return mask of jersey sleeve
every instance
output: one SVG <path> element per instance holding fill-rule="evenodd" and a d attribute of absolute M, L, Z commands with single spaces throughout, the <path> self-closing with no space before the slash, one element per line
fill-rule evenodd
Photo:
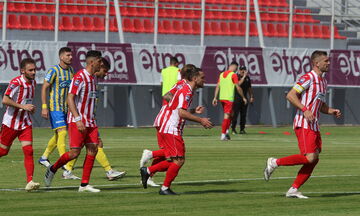
<path fill-rule="evenodd" d="M 191 93 L 181 92 L 179 95 L 179 101 L 178 108 L 180 108 L 186 110 L 189 108 L 192 96 L 192 94 Z"/>
<path fill-rule="evenodd" d="M 56 72 L 55 68 L 50 68 L 52 69 L 49 69 L 45 76 L 45 81 L 46 81 L 51 84 L 54 82 L 56 76 Z"/>
<path fill-rule="evenodd" d="M 310 87 L 311 79 L 309 75 L 303 75 L 296 83 L 293 87 L 294 90 L 300 94 L 304 91 Z"/>
<path fill-rule="evenodd" d="M 238 76 L 234 73 L 232 76 L 232 80 L 234 84 L 237 84 L 239 81 Z"/>
<path fill-rule="evenodd" d="M 177 79 L 179 82 L 181 79 L 181 74 L 179 69 Z"/>
<path fill-rule="evenodd" d="M 14 96 L 18 89 L 20 85 L 21 84 L 17 81 L 11 81 L 7 88 L 5 92 L 5 95 L 10 97 L 11 99 Z"/>
<path fill-rule="evenodd" d="M 71 84 L 70 85 L 69 93 L 76 95 L 78 95 L 81 89 L 84 84 L 84 83 L 83 79 L 79 76 L 75 76 L 72 80 Z"/>

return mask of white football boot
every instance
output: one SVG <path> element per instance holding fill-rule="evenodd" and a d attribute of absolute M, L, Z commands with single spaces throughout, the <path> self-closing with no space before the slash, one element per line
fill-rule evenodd
<path fill-rule="evenodd" d="M 145 165 L 149 160 L 153 158 L 152 151 L 145 149 L 142 154 L 142 156 L 140 160 L 140 168 L 145 166 Z"/>
<path fill-rule="evenodd" d="M 264 171 L 264 177 L 265 181 L 269 181 L 272 174 L 277 167 L 278 167 L 276 163 L 276 158 L 271 157 L 267 159 L 267 161 Z"/>
<path fill-rule="evenodd" d="M 302 193 L 297 190 L 298 189 L 292 187 L 287 191 L 286 196 L 288 198 L 295 198 L 304 199 L 308 199 L 309 197 L 302 195 Z"/>
<path fill-rule="evenodd" d="M 112 170 L 107 171 L 106 174 L 107 177 L 109 181 L 115 180 L 123 177 L 126 175 L 126 171 L 121 172 L 117 171 L 110 169 Z"/>
<path fill-rule="evenodd" d="M 74 175 L 71 171 L 65 170 L 62 175 L 62 178 L 68 180 L 77 180 L 82 179 Z"/>
<path fill-rule="evenodd" d="M 81 186 L 79 187 L 78 192 L 91 192 L 95 193 L 100 192 L 100 190 L 95 188 L 90 185 L 87 185 L 83 187 Z"/>
<path fill-rule="evenodd" d="M 25 188 L 26 191 L 28 192 L 39 189 L 40 185 L 39 183 L 34 182 L 31 180 L 32 181 L 28 182 Z"/>

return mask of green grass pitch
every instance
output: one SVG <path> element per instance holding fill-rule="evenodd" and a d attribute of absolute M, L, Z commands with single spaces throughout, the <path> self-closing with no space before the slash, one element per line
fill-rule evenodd
<path fill-rule="evenodd" d="M 300 190 L 311 199 L 305 200 L 284 198 L 284 194 L 291 185 L 300 166 L 278 168 L 269 182 L 263 181 L 263 169 L 267 158 L 271 156 L 280 157 L 298 153 L 296 137 L 290 127 L 274 128 L 249 127 L 246 135 L 232 136 L 232 141 L 224 142 L 219 141 L 219 128 L 208 130 L 190 127 L 185 129 L 184 139 L 186 144 L 187 156 L 185 164 L 171 188 L 181 196 L 158 196 L 158 188 L 143 189 L 139 181 L 139 160 L 143 149 L 157 149 L 155 129 L 151 128 L 130 129 L 126 128 L 118 128 L 100 129 L 106 153 L 114 169 L 127 171 L 127 176 L 117 181 L 108 181 L 101 166 L 95 162 L 90 183 L 103 191 L 97 194 L 78 193 L 79 180 L 61 180 L 61 171 L 57 172 L 51 189 L 44 189 L 43 177 L 45 170 L 37 162 L 52 134 L 50 129 L 34 129 L 34 149 L 35 169 L 34 180 L 43 184 L 40 191 L 28 193 L 22 190 L 25 186 L 25 172 L 23 166 L 23 156 L 19 143 L 15 142 L 8 156 L 0 158 L 0 215 L 62 215 L 228 215 L 346 215 L 360 215 L 359 162 L 360 158 L 359 127 L 322 127 L 323 150 L 319 163 L 310 179 Z M 76 163 L 75 174 L 81 176 L 84 151 Z M 162 182 L 164 174 L 160 173 L 154 177 L 158 184 Z M 59 154 L 55 150 L 49 159 L 54 163 Z M 284 131 L 289 131 L 292 135 L 283 135 Z M 267 134 L 259 134 L 262 130 Z"/>

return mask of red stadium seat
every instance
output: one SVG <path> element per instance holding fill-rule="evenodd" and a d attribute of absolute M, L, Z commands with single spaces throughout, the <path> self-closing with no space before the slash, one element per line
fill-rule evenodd
<path fill-rule="evenodd" d="M 171 33 L 176 34 L 184 34 L 184 29 L 183 31 L 182 25 L 179 20 L 173 20 L 172 22 L 173 30 L 175 30 Z"/>
<path fill-rule="evenodd" d="M 26 30 L 30 29 L 31 26 L 30 23 L 29 17 L 26 15 L 22 14 L 20 15 L 19 16 L 19 21 L 20 23 L 19 28 L 22 29 L 26 29 Z"/>
<path fill-rule="evenodd" d="M 144 20 L 144 29 L 145 31 L 143 32 L 148 33 L 153 33 L 154 31 L 154 26 L 153 22 L 149 19 L 145 19 L 147 20 Z"/>
<path fill-rule="evenodd" d="M 93 21 L 94 27 L 94 31 L 105 31 L 105 19 L 103 18 L 98 17 L 94 17 Z"/>
<path fill-rule="evenodd" d="M 47 0 L 45 1 L 49 4 L 46 4 L 46 12 L 44 13 L 55 13 L 55 10 L 56 6 L 54 1 L 52 0 Z"/>
<path fill-rule="evenodd" d="M 87 0 L 87 2 L 85 3 L 90 4 L 85 6 L 86 8 L 85 10 L 87 14 L 98 14 L 97 7 L 95 4 L 97 3 L 91 0 Z"/>
<path fill-rule="evenodd" d="M 30 20 L 30 24 L 31 22 L 30 28 L 34 30 L 41 30 L 42 27 L 41 26 L 40 19 L 39 21 L 39 16 L 35 15 L 31 15 Z"/>
<path fill-rule="evenodd" d="M 213 35 L 222 35 L 222 33 L 218 22 L 213 21 L 213 23 L 212 21 L 211 24 L 210 23 Z"/>
<path fill-rule="evenodd" d="M 181 18 L 181 19 L 186 18 L 185 10 L 183 9 L 179 9 L 184 7 L 181 5 L 175 5 L 175 8 L 178 8 L 176 9 L 174 9 L 174 17 Z"/>
<path fill-rule="evenodd" d="M 308 14 L 310 15 L 304 15 L 305 19 L 305 22 L 308 23 L 320 23 L 320 22 L 319 20 L 315 20 L 312 16 L 311 13 L 312 13 L 310 9 L 304 9 L 304 10 L 303 12 Z"/>
<path fill-rule="evenodd" d="M 309 25 L 305 24 L 303 25 L 304 33 L 304 37 L 307 38 L 314 38 L 314 35 L 312 31 L 312 27 Z"/>
<path fill-rule="evenodd" d="M 280 37 L 288 37 L 288 29 L 286 29 L 284 25 L 280 23 L 277 23 L 276 26 L 276 30 L 279 38 Z"/>
<path fill-rule="evenodd" d="M 222 15 L 222 19 L 226 19 L 227 20 L 232 19 L 232 12 L 228 11 L 223 11 L 219 13 L 223 14 Z M 222 10 L 231 10 L 231 8 L 226 6 L 221 7 Z"/>
<path fill-rule="evenodd" d="M 170 8 L 173 6 L 169 5 L 163 5 L 159 4 L 159 15 L 157 16 L 162 17 L 173 17 L 175 16 L 174 12 L 175 13 L 173 9 Z M 164 8 L 165 6 L 166 8 L 166 9 Z"/>
<path fill-rule="evenodd" d="M 194 8 L 194 19 L 198 19 L 201 18 L 202 11 L 201 10 L 201 5 L 195 5 Z"/>
<path fill-rule="evenodd" d="M 53 21 L 49 18 L 51 17 L 45 16 L 41 16 L 40 19 L 41 26 L 41 30 L 54 30 L 54 22 L 51 22 Z"/>
<path fill-rule="evenodd" d="M 109 24 L 109 29 L 111 32 L 115 32 L 118 31 L 117 22 L 116 23 L 116 18 L 112 18 L 114 19 L 110 19 Z"/>
<path fill-rule="evenodd" d="M 283 22 L 285 22 L 280 18 L 279 14 L 275 13 L 278 11 L 276 9 L 272 8 L 268 8 L 268 21 Z"/>
<path fill-rule="evenodd" d="M 8 11 L 12 12 L 16 12 L 21 13 L 26 12 L 26 9 L 24 3 L 15 2 L 11 4 L 10 3 L 8 10 Z"/>
<path fill-rule="evenodd" d="M 62 31 L 72 31 L 73 29 L 73 25 L 69 16 L 62 16 L 60 20 L 59 30 Z"/>
<path fill-rule="evenodd" d="M 329 39 L 331 36 L 331 32 L 330 27 L 326 25 L 322 25 L 321 27 L 322 33 L 322 38 L 325 39 Z"/>
<path fill-rule="evenodd" d="M 278 12 L 283 12 L 281 13 L 283 14 L 279 13 L 278 16 L 278 21 L 281 22 L 289 22 L 289 14 L 284 14 L 290 12 L 286 9 L 280 9 L 282 8 L 278 9 Z"/>
<path fill-rule="evenodd" d="M 138 33 L 142 33 L 145 32 L 144 26 L 142 20 L 138 19 L 135 19 L 133 20 L 134 24 L 134 32 Z"/>
<path fill-rule="evenodd" d="M 305 22 L 305 15 L 301 14 L 298 13 L 304 13 L 303 10 L 299 9 L 295 9 L 294 11 L 293 20 L 295 22 Z"/>
<path fill-rule="evenodd" d="M 232 35 L 230 30 L 229 27 L 228 23 L 226 22 L 220 22 L 220 28 L 221 32 L 220 30 L 221 35 L 225 35 L 228 36 Z"/>
<path fill-rule="evenodd" d="M 213 35 L 212 28 L 211 30 L 210 22 L 205 22 L 204 27 L 204 34 L 207 35 Z"/>
<path fill-rule="evenodd" d="M 148 12 L 146 12 L 148 17 L 154 17 L 155 13 L 155 11 L 154 4 L 147 4 L 145 5 L 149 8 L 146 8 L 146 11 Z"/>
<path fill-rule="evenodd" d="M 190 21 L 186 20 L 182 22 L 183 35 L 184 34 L 193 34 L 193 31 Z"/>
<path fill-rule="evenodd" d="M 271 21 L 270 18 L 269 14 L 265 8 L 260 8 L 260 15 L 261 21 Z"/>
<path fill-rule="evenodd" d="M 348 37 L 342 36 L 340 35 L 336 26 L 334 28 L 334 34 L 336 39 L 345 39 Z"/>
<path fill-rule="evenodd" d="M 29 13 L 33 13 L 37 10 L 35 9 L 37 5 L 38 4 L 31 3 L 34 1 L 30 0 L 23 0 L 30 3 L 24 3 L 24 8 L 25 8 L 24 12 Z"/>
<path fill-rule="evenodd" d="M 10 14 L 8 15 L 7 24 L 7 28 L 12 29 L 16 29 L 20 28 L 20 24 L 18 18 L 15 14 Z"/>
<path fill-rule="evenodd" d="M 266 28 L 267 29 L 268 37 L 278 37 L 279 35 L 274 24 L 272 23 L 267 23 Z"/>
<path fill-rule="evenodd" d="M 255 22 L 251 22 L 250 25 L 249 35 L 252 36 L 258 36 L 258 32 L 257 27 Z"/>
<path fill-rule="evenodd" d="M 83 26 L 83 22 L 82 19 L 78 16 L 73 16 L 72 18 L 72 22 L 74 29 L 73 27 L 73 31 L 85 31 L 86 29 L 84 25 Z"/>
<path fill-rule="evenodd" d="M 322 38 L 322 32 L 320 26 L 316 25 L 313 25 L 312 28 L 313 36 L 316 38 Z"/>
<path fill-rule="evenodd" d="M 198 35 L 199 35 L 201 31 L 201 27 L 199 22 L 197 21 L 192 21 L 192 30 L 193 34 Z"/>
<path fill-rule="evenodd" d="M 194 8 L 189 5 L 184 5 L 184 8 L 186 8 L 186 10 L 184 10 L 185 16 L 185 18 L 191 19 L 195 19 L 197 18 L 195 14 L 195 10 L 192 9 Z"/>
<path fill-rule="evenodd" d="M 205 6 L 205 18 L 208 19 L 216 19 L 216 18 L 213 11 L 208 10 L 211 9 L 210 6 Z"/>
<path fill-rule="evenodd" d="M 133 22 L 132 20 L 128 18 L 124 18 L 122 22 L 123 22 L 123 31 L 126 32 L 135 32 L 135 31 L 134 27 Z"/>
<path fill-rule="evenodd" d="M 238 11 L 235 11 L 231 12 L 231 19 L 236 20 L 244 19 L 243 14 L 243 13 Z M 233 10 L 240 10 L 240 8 L 238 7 L 233 6 L 233 7 L 230 8 Z"/>
<path fill-rule="evenodd" d="M 68 8 L 66 4 L 65 5 L 66 1 L 64 0 L 60 0 L 59 3 L 60 4 L 59 7 L 60 14 L 68 14 Z"/>
<path fill-rule="evenodd" d="M 83 27 L 84 31 L 94 31 L 95 29 L 93 21 L 94 20 L 90 17 L 83 17 L 82 21 L 84 28 Z M 74 27 L 75 29 L 75 26 Z"/>
<path fill-rule="evenodd" d="M 40 4 L 44 2 L 43 0 L 35 0 L 35 2 L 39 3 L 37 4 L 33 4 L 35 5 L 34 8 L 33 12 L 36 13 L 46 13 L 46 5 L 44 4 Z"/>
<path fill-rule="evenodd" d="M 240 36 L 245 36 L 246 32 L 246 24 L 244 22 L 240 22 L 238 25 L 240 33 Z"/>
<path fill-rule="evenodd" d="M 230 35 L 235 36 L 240 36 L 241 34 L 239 27 L 239 26 L 238 24 L 234 22 L 230 22 L 229 25 Z"/>
<path fill-rule="evenodd" d="M 298 38 L 304 38 L 305 36 L 304 32 L 303 31 L 302 25 L 298 24 L 295 24 L 293 30 L 293 37 Z"/>

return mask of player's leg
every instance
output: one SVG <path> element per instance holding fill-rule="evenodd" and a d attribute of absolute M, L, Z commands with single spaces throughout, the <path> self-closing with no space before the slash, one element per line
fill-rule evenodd
<path fill-rule="evenodd" d="M 58 137 L 56 132 L 54 132 L 54 134 L 50 139 L 48 142 L 47 146 L 41 157 L 39 158 L 38 163 L 46 167 L 49 167 L 51 165 L 48 159 L 50 154 L 53 152 L 57 145 L 57 139 Z"/>
<path fill-rule="evenodd" d="M 247 112 L 248 104 L 241 103 L 240 108 L 240 134 L 246 134 L 245 130 L 246 120 Z"/>
<path fill-rule="evenodd" d="M 0 157 L 6 156 L 9 152 L 13 142 L 18 135 L 16 131 L 14 130 L 13 130 L 5 125 L 2 125 L 0 132 Z M 7 135 L 4 135 L 5 134 Z"/>
<path fill-rule="evenodd" d="M 27 184 L 25 188 L 26 192 L 27 191 L 37 190 L 40 186 L 40 183 L 33 182 L 34 164 L 33 153 L 32 140 L 33 142 L 32 131 L 32 127 L 30 126 L 25 129 L 18 132 L 18 138 L 22 146 L 22 148 L 24 156 L 24 165 L 26 173 L 27 180 Z"/>
<path fill-rule="evenodd" d="M 98 137 L 98 128 L 87 128 L 85 143 L 86 150 L 86 154 L 83 166 L 83 172 L 81 182 L 81 184 L 78 191 L 81 192 L 100 192 L 100 190 L 96 189 L 89 185 L 90 177 L 95 159 L 98 151 L 98 142 L 99 144 Z"/>
<path fill-rule="evenodd" d="M 221 140 L 225 141 L 230 140 L 230 137 L 228 133 L 228 130 L 231 124 L 232 113 L 232 109 L 233 103 L 229 101 L 221 101 L 222 107 L 223 105 L 224 114 L 224 118 L 222 123 L 222 127 Z"/>
<path fill-rule="evenodd" d="M 236 127 L 238 117 L 240 110 L 240 102 L 234 102 L 233 105 L 233 117 L 231 123 L 231 127 L 232 133 L 233 135 L 237 134 Z"/>
<path fill-rule="evenodd" d="M 166 176 L 163 184 L 159 192 L 160 195 L 175 195 L 177 194 L 170 189 L 171 184 L 175 179 L 177 176 L 179 172 L 179 171 L 185 162 L 185 158 L 183 157 L 179 157 L 173 159 L 166 173 Z"/>
<path fill-rule="evenodd" d="M 99 140 L 98 151 L 96 155 L 96 159 L 104 169 L 106 173 L 107 178 L 111 181 L 114 180 L 124 177 L 126 174 L 126 172 L 125 171 L 121 172 L 114 170 L 113 170 L 107 157 L 104 151 L 103 147 L 103 143 L 101 138 L 99 136 Z"/>

